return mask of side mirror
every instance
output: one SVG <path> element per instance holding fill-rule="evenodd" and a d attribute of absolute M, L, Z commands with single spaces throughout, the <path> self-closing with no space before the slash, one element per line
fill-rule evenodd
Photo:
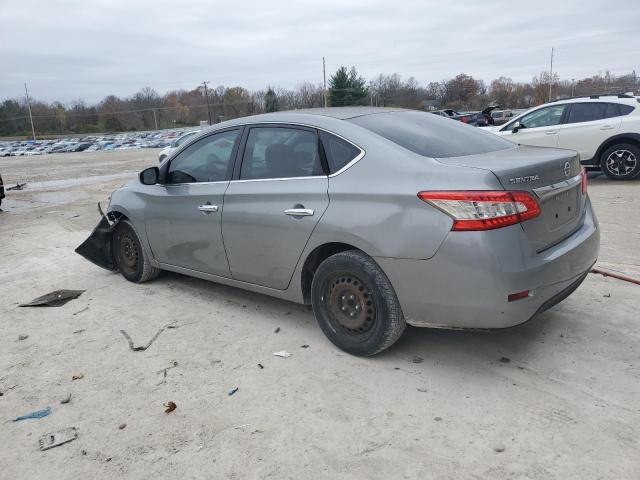
<path fill-rule="evenodd" d="M 153 185 L 157 184 L 159 179 L 160 173 L 158 167 L 150 167 L 140 172 L 139 177 L 141 183 L 145 185 Z"/>
<path fill-rule="evenodd" d="M 525 127 L 518 122 L 513 126 L 512 133 L 516 133 L 521 129 Z"/>

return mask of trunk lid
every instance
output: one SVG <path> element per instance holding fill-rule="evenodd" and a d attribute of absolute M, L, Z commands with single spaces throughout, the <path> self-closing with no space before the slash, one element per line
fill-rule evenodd
<path fill-rule="evenodd" d="M 582 194 L 579 156 L 574 151 L 550 148 L 530 147 L 519 147 L 484 154 L 459 157 L 442 158 L 436 159 L 442 164 L 472 167 L 491 171 L 497 178 L 505 190 L 529 191 L 540 204 L 541 213 L 537 218 L 520 223 L 534 251 L 540 252 L 562 241 L 576 231 L 582 224 L 587 196 Z"/>

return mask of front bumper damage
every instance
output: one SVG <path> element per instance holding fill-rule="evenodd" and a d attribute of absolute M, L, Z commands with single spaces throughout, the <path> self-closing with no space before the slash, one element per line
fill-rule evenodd
<path fill-rule="evenodd" d="M 120 219 L 115 219 L 111 224 L 106 216 L 100 211 L 102 218 L 88 238 L 79 246 L 74 251 L 93 263 L 105 269 L 112 271 L 117 271 L 118 269 L 113 252 L 112 245 L 112 238 L 114 230 Z"/>

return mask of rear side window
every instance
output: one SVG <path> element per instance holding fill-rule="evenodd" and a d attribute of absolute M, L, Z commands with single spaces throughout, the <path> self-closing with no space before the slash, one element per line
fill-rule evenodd
<path fill-rule="evenodd" d="M 349 122 L 356 124 L 381 136 L 400 146 L 418 154 L 429 157 L 440 158 L 481 154 L 505 149 L 516 148 L 516 145 L 493 134 L 476 127 L 472 127 L 457 121 L 422 112 L 390 112 L 386 113 L 372 114 L 348 119 Z"/>
<path fill-rule="evenodd" d="M 269 179 L 303 177 L 324 175 L 318 153 L 318 146 L 316 133 L 312 131 L 292 128 L 268 127 L 254 127 L 249 131 L 243 156 L 240 179 Z"/>
<path fill-rule="evenodd" d="M 361 152 L 361 150 L 350 143 L 334 135 L 323 131 L 319 131 L 319 135 L 322 143 L 329 167 L 330 173 L 335 173 L 343 168 L 358 156 Z"/>
<path fill-rule="evenodd" d="M 607 103 L 576 103 L 571 105 L 569 115 L 566 123 L 579 123 L 599 120 L 605 118 L 605 111 L 607 108 Z"/>
<path fill-rule="evenodd" d="M 633 111 L 634 109 L 635 108 L 629 105 L 619 104 L 618 103 L 618 107 L 620 111 L 620 115 L 627 115 Z"/>

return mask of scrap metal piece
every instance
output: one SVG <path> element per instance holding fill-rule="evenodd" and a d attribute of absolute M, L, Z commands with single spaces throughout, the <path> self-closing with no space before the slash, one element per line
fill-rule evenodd
<path fill-rule="evenodd" d="M 100 221 L 94 229 L 89 237 L 79 246 L 74 251 L 93 263 L 105 269 L 112 271 L 118 270 L 112 250 L 112 241 L 113 231 L 118 223 L 118 219 L 111 225 L 106 216 L 103 215 Z"/>
<path fill-rule="evenodd" d="M 50 449 L 69 442 L 74 440 L 78 438 L 78 432 L 76 427 L 70 427 L 54 432 L 48 433 L 40 437 L 39 440 L 40 450 L 42 451 Z"/>
<path fill-rule="evenodd" d="M 157 332 L 146 345 L 142 346 L 135 347 L 131 338 L 128 333 L 124 330 L 120 330 L 121 334 L 125 337 L 128 343 L 129 347 L 132 351 L 143 351 L 149 348 L 153 342 L 157 339 L 159 335 L 163 332 L 164 328 L 160 328 Z"/>
<path fill-rule="evenodd" d="M 32 307 L 39 306 L 58 307 L 64 305 L 70 300 L 78 298 L 86 290 L 66 290 L 57 290 L 37 298 L 28 303 L 18 305 L 21 307 Z"/>
<path fill-rule="evenodd" d="M 23 415 L 16 417 L 13 421 L 15 422 L 28 419 L 35 419 L 42 418 L 49 415 L 50 414 L 52 410 L 50 406 L 46 407 L 46 408 Z"/>

